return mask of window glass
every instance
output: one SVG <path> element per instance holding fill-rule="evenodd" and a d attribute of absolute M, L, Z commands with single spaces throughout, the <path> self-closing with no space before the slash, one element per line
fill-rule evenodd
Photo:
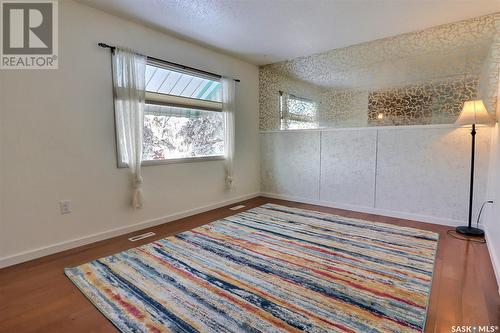
<path fill-rule="evenodd" d="M 151 64 L 146 65 L 146 91 L 156 93 L 166 94 L 176 96 L 191 98 L 218 102 L 222 102 L 222 88 L 221 84 L 218 80 L 197 76 L 193 73 L 187 73 L 183 71 L 176 71 L 173 69 L 162 68 Z"/>
<path fill-rule="evenodd" d="M 224 129 L 223 114 L 218 112 L 170 106 L 150 105 L 146 105 L 144 121 L 144 134 L 143 161 L 149 161 L 212 156 L 220 156 L 224 154 Z"/>
<path fill-rule="evenodd" d="M 317 103 L 311 100 L 280 92 L 280 101 L 281 123 L 281 129 L 309 129 L 318 127 L 317 116 Z"/>

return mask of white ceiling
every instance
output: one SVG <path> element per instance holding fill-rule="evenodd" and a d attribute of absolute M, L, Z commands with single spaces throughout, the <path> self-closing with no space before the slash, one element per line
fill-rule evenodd
<path fill-rule="evenodd" d="M 488 14 L 500 11 L 500 0 L 319 0 L 315 1 L 285 0 L 78 0 L 80 2 L 122 17 L 128 18 L 154 28 L 229 54 L 258 65 L 267 64 L 300 56 L 308 55 L 372 40 L 418 30 L 433 26 Z"/>

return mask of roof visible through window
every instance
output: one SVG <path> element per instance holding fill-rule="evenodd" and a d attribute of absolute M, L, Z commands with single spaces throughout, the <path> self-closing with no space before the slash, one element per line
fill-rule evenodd
<path fill-rule="evenodd" d="M 146 91 L 183 97 L 219 102 L 222 102 L 222 87 L 219 81 L 213 80 L 168 69 L 162 68 L 149 64 L 146 67 Z"/>

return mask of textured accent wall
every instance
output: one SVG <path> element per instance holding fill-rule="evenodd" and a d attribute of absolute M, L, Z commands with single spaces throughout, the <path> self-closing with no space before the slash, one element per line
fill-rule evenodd
<path fill-rule="evenodd" d="M 461 111 L 463 105 L 463 101 L 469 100 L 473 100 L 477 98 L 477 89 L 479 78 L 475 78 L 446 80 L 439 82 L 428 82 L 420 84 L 415 84 L 410 86 L 385 90 L 378 90 L 370 92 L 368 96 L 368 124 L 376 126 L 385 125 L 407 125 L 428 124 L 453 123 L 457 118 Z M 379 120 L 378 115 L 384 116 Z"/>
<path fill-rule="evenodd" d="M 479 94 L 484 100 L 488 110 L 498 110 L 498 94 L 500 82 L 500 14 L 495 15 L 495 33 L 484 65 L 481 72 L 479 86 Z"/>
<path fill-rule="evenodd" d="M 497 38 L 496 21 L 500 20 L 500 14 L 490 15 L 360 44 L 260 67 L 260 130 L 279 130 L 279 115 L 278 90 L 318 101 L 319 125 L 323 127 L 338 127 L 453 123 L 464 100 L 477 97 L 485 99 L 491 111 L 496 99 L 498 78 L 499 49 L 493 41 Z M 376 121 L 378 113 L 384 113 L 383 121 Z"/>

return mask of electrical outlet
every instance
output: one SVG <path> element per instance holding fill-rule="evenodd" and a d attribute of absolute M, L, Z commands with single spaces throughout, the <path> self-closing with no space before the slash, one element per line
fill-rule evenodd
<path fill-rule="evenodd" d="M 71 205 L 71 201 L 69 200 L 63 200 L 59 202 L 60 206 L 60 213 L 63 214 L 70 214 L 72 211 Z"/>

